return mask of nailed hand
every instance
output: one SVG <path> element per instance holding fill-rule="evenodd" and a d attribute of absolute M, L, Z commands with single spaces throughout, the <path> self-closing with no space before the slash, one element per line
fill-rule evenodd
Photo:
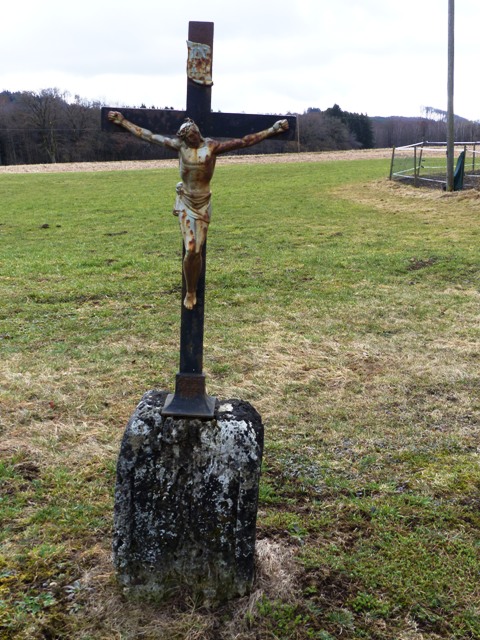
<path fill-rule="evenodd" d="M 281 131 L 285 131 L 289 129 L 289 125 L 287 120 L 285 118 L 274 123 L 273 128 L 275 132 L 280 133 Z"/>
<path fill-rule="evenodd" d="M 114 123 L 117 124 L 121 124 L 125 118 L 124 117 L 120 112 L 116 111 L 109 111 L 108 114 L 108 119 Z"/>

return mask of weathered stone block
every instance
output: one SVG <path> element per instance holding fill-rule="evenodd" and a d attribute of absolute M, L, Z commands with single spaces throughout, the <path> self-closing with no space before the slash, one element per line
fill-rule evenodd
<path fill-rule="evenodd" d="M 263 448 L 263 427 L 260 416 L 250 404 L 239 400 L 229 400 L 217 404 L 214 419 L 208 421 L 160 416 L 167 393 L 149 390 L 143 397 L 127 425 L 118 459 L 113 542 L 114 562 L 120 581 L 131 594 L 163 599 L 179 592 L 193 595 L 209 602 L 221 601 L 247 593 L 253 580 L 258 489 Z"/>

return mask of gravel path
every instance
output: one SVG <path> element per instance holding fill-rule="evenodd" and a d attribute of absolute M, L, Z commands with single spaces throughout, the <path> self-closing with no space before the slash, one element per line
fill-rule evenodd
<path fill-rule="evenodd" d="M 299 153 L 256 155 L 244 155 L 224 156 L 219 159 L 219 164 L 244 164 L 267 163 L 314 162 L 323 162 L 335 160 L 345 160 L 391 158 L 391 149 L 373 149 L 369 150 L 339 151 L 310 153 Z M 45 173 L 111 171 L 161 168 L 178 166 L 178 162 L 175 158 L 171 160 L 157 160 L 135 161 L 103 162 L 65 163 L 31 165 L 18 165 L 0 166 L 0 174 L 7 173 Z"/>

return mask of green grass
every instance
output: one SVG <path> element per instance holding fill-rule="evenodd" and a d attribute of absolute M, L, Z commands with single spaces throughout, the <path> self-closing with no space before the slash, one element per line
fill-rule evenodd
<path fill-rule="evenodd" d="M 387 181 L 388 162 L 358 160 L 330 163 L 218 166 L 213 183 L 214 211 L 209 234 L 204 368 L 209 392 L 222 398 L 239 397 L 252 402 L 264 417 L 266 439 L 258 524 L 259 538 L 278 571 L 261 569 L 253 595 L 212 612 L 177 602 L 155 608 L 124 600 L 109 561 L 116 458 L 124 427 L 142 394 L 153 387 L 172 389 L 178 365 L 181 241 L 176 219 L 171 214 L 177 172 L 172 170 L 0 176 L 0 619 L 0 639 L 218 638 L 418 640 L 480 638 L 479 324 L 480 280 L 479 260 L 480 198 L 477 192 L 448 194 L 410 189 Z"/>

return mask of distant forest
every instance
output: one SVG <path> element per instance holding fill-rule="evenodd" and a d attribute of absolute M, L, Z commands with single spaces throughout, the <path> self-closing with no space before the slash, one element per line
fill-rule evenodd
<path fill-rule="evenodd" d="M 0 93 L 0 165 L 69 162 L 157 159 L 172 157 L 172 152 L 158 145 L 150 145 L 130 135 L 114 135 L 100 131 L 100 110 L 103 104 L 76 96 L 72 100 L 70 95 L 57 89 L 45 89 L 39 92 L 14 92 L 4 91 Z M 446 113 L 430 107 L 425 108 L 423 116 L 417 118 L 395 117 L 375 117 L 344 111 L 337 104 L 325 110 L 313 107 L 298 115 L 298 137 L 296 141 L 282 142 L 267 140 L 257 146 L 236 153 L 265 153 L 382 148 L 410 144 L 424 140 L 446 141 Z M 457 116 L 455 127 L 456 141 L 473 141 L 480 139 L 480 122 L 472 122 Z"/>

